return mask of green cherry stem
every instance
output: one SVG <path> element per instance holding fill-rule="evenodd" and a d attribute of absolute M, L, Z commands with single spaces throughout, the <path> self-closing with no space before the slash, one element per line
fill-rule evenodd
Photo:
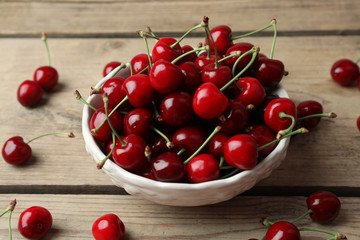
<path fill-rule="evenodd" d="M 203 25 L 201 24 L 203 23 L 199 24 L 195 26 L 190 29 L 174 43 L 169 47 L 173 48 L 183 40 L 187 35 L 196 30 L 202 27 Z"/>
<path fill-rule="evenodd" d="M 321 229 L 315 228 L 300 228 L 297 230 L 302 231 L 311 231 L 325 233 L 333 236 L 327 240 L 343 240 L 341 239 L 345 240 L 347 239 L 345 235 L 342 234 L 337 232 L 333 232 Z"/>
<path fill-rule="evenodd" d="M 220 59 L 219 61 L 218 59 L 218 63 L 222 62 L 230 58 L 235 57 L 240 57 L 241 55 L 241 51 L 236 51 L 236 52 L 232 54 Z"/>
<path fill-rule="evenodd" d="M 177 152 L 177 156 L 178 154 L 179 156 L 184 152 L 186 151 L 186 148 L 182 148 Z"/>
<path fill-rule="evenodd" d="M 114 133 L 112 133 L 112 137 L 113 145 L 108 155 L 103 159 L 99 162 L 97 164 L 97 169 L 102 169 L 102 168 L 107 160 L 109 159 L 112 154 L 114 148 L 116 144 L 116 137 Z"/>
<path fill-rule="evenodd" d="M 359 64 L 360 60 L 360 56 L 355 62 L 357 64 Z"/>
<path fill-rule="evenodd" d="M 241 55 L 240 56 L 235 62 L 232 69 L 232 76 L 236 75 L 235 74 L 237 64 L 239 63 L 242 58 L 248 55 L 253 53 L 252 51 L 254 50 L 252 49 L 248 51 Z M 249 67 L 251 65 L 250 63 Z"/>
<path fill-rule="evenodd" d="M 290 126 L 286 129 L 281 130 L 277 133 L 277 137 L 276 137 L 277 139 L 280 138 L 288 133 L 292 130 L 295 125 L 296 122 L 294 116 L 287 114 L 284 112 L 280 112 L 279 115 L 280 118 L 290 118 L 291 120 L 292 121 Z"/>
<path fill-rule="evenodd" d="M 221 168 L 223 165 L 225 159 L 223 155 L 221 157 L 220 155 L 219 167 Z"/>
<path fill-rule="evenodd" d="M 145 34 L 145 32 L 144 32 L 140 30 L 139 32 L 138 30 L 138 34 L 144 39 L 145 44 L 148 57 L 149 63 L 149 65 L 151 68 L 152 64 L 149 48 L 147 38 Z"/>
<path fill-rule="evenodd" d="M 216 126 L 214 130 L 213 131 L 203 143 L 189 158 L 184 161 L 185 165 L 186 164 L 193 158 L 202 150 L 215 134 L 219 132 L 221 129 L 221 127 L 220 126 Z"/>
<path fill-rule="evenodd" d="M 126 64 L 125 63 L 121 63 L 121 65 L 117 67 L 115 72 L 114 73 L 110 78 L 116 77 L 114 76 L 122 69 L 126 67 Z"/>
<path fill-rule="evenodd" d="M 174 143 L 170 141 L 168 137 L 158 129 L 156 127 L 152 126 L 150 126 L 150 130 L 151 129 L 158 134 L 163 138 L 164 138 L 166 142 L 166 146 L 170 149 L 174 147 Z"/>
<path fill-rule="evenodd" d="M 206 24 L 205 29 L 205 30 L 207 34 L 210 38 L 211 41 L 213 45 L 215 56 L 215 69 L 218 69 L 219 65 L 218 67 L 219 64 L 218 63 L 218 54 L 215 44 L 215 42 L 212 35 L 210 30 L 208 26 Z"/>
<path fill-rule="evenodd" d="M 131 61 L 129 64 L 130 74 L 130 76 L 133 76 L 133 67 Z"/>
<path fill-rule="evenodd" d="M 221 177 L 221 179 L 224 179 L 232 176 L 240 171 L 241 170 L 237 168 L 235 169 L 231 172 Z"/>
<path fill-rule="evenodd" d="M 285 138 L 298 134 L 302 134 L 310 132 L 305 128 L 300 128 L 294 131 L 284 135 L 279 138 L 276 139 L 270 142 L 259 147 L 258 148 L 257 150 L 259 151 L 271 145 L 280 141 Z"/>
<path fill-rule="evenodd" d="M 201 51 L 202 50 L 206 50 L 210 48 L 207 46 L 202 46 L 204 47 L 197 48 L 187 52 L 179 56 L 170 62 L 173 64 L 174 64 L 181 59 L 186 56 L 192 53 Z"/>
<path fill-rule="evenodd" d="M 335 118 L 337 117 L 337 114 L 333 112 L 328 112 L 330 113 L 324 113 L 314 114 L 298 118 L 297 121 L 299 121 L 310 118 L 322 117 Z"/>
<path fill-rule="evenodd" d="M 262 218 L 260 221 L 260 223 L 267 227 L 268 228 L 274 224 L 275 223 L 266 218 Z"/>
<path fill-rule="evenodd" d="M 77 90 L 75 90 L 74 95 L 76 99 L 80 101 L 84 104 L 91 108 L 92 110 L 96 111 L 97 109 L 83 99 L 79 91 Z"/>
<path fill-rule="evenodd" d="M 14 199 L 14 200 L 10 202 L 9 206 L 7 208 L 4 212 L 0 214 L 0 218 L 1 217 L 8 212 L 9 212 L 8 221 L 9 237 L 10 240 L 12 240 L 12 234 L 11 221 L 12 213 L 15 208 L 17 201 L 16 203 L 16 199 Z"/>
<path fill-rule="evenodd" d="M 47 37 L 45 32 L 42 32 L 42 36 L 41 38 L 45 45 L 45 46 L 47 53 L 48 61 L 48 65 L 51 66 L 51 60 L 49 48 L 47 42 Z"/>
<path fill-rule="evenodd" d="M 51 132 L 53 133 L 49 133 L 43 134 L 34 138 L 33 138 L 26 142 L 26 144 L 28 144 L 33 141 L 42 137 L 52 135 L 66 135 L 70 138 L 74 138 L 76 136 L 71 132 Z"/>
<path fill-rule="evenodd" d="M 99 87 L 97 88 L 91 87 L 90 96 L 94 94 L 102 93 L 101 92 L 101 90 L 104 84 L 104 83 Z M 117 73 L 122 69 L 126 67 L 126 64 L 125 63 L 121 63 L 120 66 L 119 66 L 113 70 L 116 71 L 113 74 L 109 79 L 110 79 L 116 76 Z M 130 63 L 129 65 L 131 65 Z"/>
<path fill-rule="evenodd" d="M 294 223 L 302 219 L 306 216 L 310 214 L 311 212 L 312 214 L 312 210 L 310 209 L 308 209 L 305 213 L 298 217 L 288 222 L 293 223 Z"/>
<path fill-rule="evenodd" d="M 221 166 L 220 169 L 221 170 L 234 169 L 234 167 L 230 166 Z"/>
<path fill-rule="evenodd" d="M 277 19 L 274 19 L 271 21 L 274 31 L 272 46 L 270 55 L 270 59 L 273 59 L 273 55 L 276 41 L 277 35 L 276 20 Z"/>
<path fill-rule="evenodd" d="M 159 39 L 154 33 L 150 27 L 151 26 L 147 26 L 146 29 L 147 33 L 151 34 L 151 35 L 154 39 L 159 40 Z"/>
<path fill-rule="evenodd" d="M 276 21 L 274 18 L 269 24 L 257 30 L 241 35 L 237 36 L 233 36 L 231 39 L 231 40 L 235 40 L 239 39 L 255 34 L 273 26 L 273 23 L 274 19 Z"/>
<path fill-rule="evenodd" d="M 162 122 L 163 120 L 160 114 L 159 113 L 159 112 L 156 105 L 155 101 L 152 101 L 152 103 L 154 111 L 154 116 L 156 121 L 158 122 Z"/>
<path fill-rule="evenodd" d="M 258 48 L 260 47 L 255 47 L 240 56 L 238 60 L 243 57 L 247 55 L 252 54 L 252 57 L 250 61 L 245 68 L 244 68 L 235 76 L 226 84 L 220 89 L 220 91 L 224 91 L 225 89 L 239 78 L 251 65 L 254 61 L 260 49 Z"/>

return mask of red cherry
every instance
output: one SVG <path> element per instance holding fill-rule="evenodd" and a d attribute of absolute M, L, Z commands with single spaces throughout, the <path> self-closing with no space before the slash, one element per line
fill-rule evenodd
<path fill-rule="evenodd" d="M 161 136 L 157 134 L 154 138 L 149 145 L 150 146 L 151 156 L 153 157 L 157 156 L 162 153 L 168 151 L 169 149 L 167 145 L 167 141 Z M 164 132 L 165 136 L 169 139 L 173 138 L 172 137 L 168 132 Z"/>
<path fill-rule="evenodd" d="M 6 141 L 2 149 L 2 155 L 5 161 L 10 164 L 17 165 L 21 164 L 25 162 L 30 158 L 32 154 L 32 150 L 30 146 L 28 144 L 24 142 L 23 138 L 19 136 L 14 136 Z"/>
<path fill-rule="evenodd" d="M 255 78 L 249 77 L 244 77 L 240 79 L 236 82 L 236 83 L 242 91 L 241 92 L 237 97 L 238 101 L 239 100 L 246 106 L 250 104 L 257 106 L 261 104 L 264 100 L 266 96 L 266 93 L 264 88 L 260 82 Z"/>
<path fill-rule="evenodd" d="M 266 124 L 272 131 L 277 132 L 286 129 L 291 126 L 292 121 L 289 117 L 280 118 L 279 115 L 282 112 L 286 113 L 285 114 L 293 116 L 296 122 L 297 115 L 296 111 L 296 107 L 292 100 L 291 100 L 287 98 L 278 98 L 269 102 L 269 103 L 266 108 L 264 115 L 264 119 Z"/>
<path fill-rule="evenodd" d="M 136 74 L 138 75 L 129 76 L 131 77 L 127 78 L 123 84 L 123 87 L 127 94 L 127 96 L 131 105 L 135 107 L 144 107 L 150 105 L 153 100 L 154 100 L 155 96 L 155 92 L 153 88 L 152 88 L 150 84 L 150 80 L 148 76 L 144 74 Z"/>
<path fill-rule="evenodd" d="M 198 70 L 198 71 L 202 71 L 204 68 L 206 66 L 215 62 L 216 58 L 215 59 L 215 54 L 212 53 L 208 59 L 207 54 L 208 53 L 204 52 L 200 54 L 195 61 L 195 65 L 197 66 Z M 223 65 L 221 61 L 220 65 Z M 218 60 L 220 60 L 219 58 Z"/>
<path fill-rule="evenodd" d="M 263 125 L 254 125 L 251 127 L 251 131 L 248 134 L 255 138 L 258 143 L 259 148 L 260 147 L 276 139 L 276 137 L 274 133 L 267 127 Z M 275 143 L 273 144 L 272 144 L 259 151 L 258 152 L 259 156 L 264 157 L 264 158 L 270 154 L 275 148 L 278 145 Z"/>
<path fill-rule="evenodd" d="M 279 98 L 279 96 L 275 95 L 268 95 L 270 94 L 266 95 L 264 100 L 263 103 L 256 107 L 250 111 L 250 122 L 254 124 L 265 124 L 264 117 L 264 115 L 266 108 L 270 101 L 271 101 L 274 99 Z"/>
<path fill-rule="evenodd" d="M 109 62 L 104 68 L 103 70 L 103 74 L 104 78 L 106 76 L 112 71 L 116 68 L 121 65 L 121 63 L 116 61 L 111 61 L 113 62 Z"/>
<path fill-rule="evenodd" d="M 237 43 L 230 47 L 227 51 L 225 56 L 227 56 L 235 54 L 240 51 L 242 55 L 243 54 L 251 49 L 255 46 L 249 43 L 241 42 L 242 43 Z M 251 60 L 253 55 L 249 54 L 241 59 L 237 64 L 236 67 L 236 72 L 239 72 L 246 67 Z M 226 65 L 230 67 L 232 69 L 235 63 L 239 57 L 238 56 L 234 56 L 225 60 Z M 250 67 L 246 70 L 245 74 L 246 74 L 252 71 L 256 64 L 258 57 L 257 55 Z"/>
<path fill-rule="evenodd" d="M 265 238 L 265 240 L 301 240 L 300 232 L 299 231 L 297 227 L 293 224 L 289 222 L 285 221 L 279 221 L 270 226 L 266 233 Z"/>
<path fill-rule="evenodd" d="M 233 45 L 232 36 L 232 31 L 230 27 L 225 25 L 222 25 L 212 28 L 210 32 L 214 41 L 217 51 L 220 55 L 221 55 L 225 54 L 228 49 Z M 214 51 L 214 46 L 211 40 L 210 41 L 210 47 L 211 51 Z M 205 43 L 208 44 L 207 40 L 206 38 Z"/>
<path fill-rule="evenodd" d="M 340 201 L 336 195 L 330 192 L 324 191 L 320 191 L 312 194 L 306 200 L 308 208 L 309 209 L 311 210 L 310 216 L 313 220 L 322 224 L 326 224 L 331 222 L 332 221 L 338 216 L 341 206 L 341 205 Z"/>
<path fill-rule="evenodd" d="M 209 82 L 207 83 L 203 83 L 196 91 L 193 98 L 193 108 L 195 113 L 199 116 L 204 119 L 213 119 L 223 114 L 228 106 L 229 99 L 217 88 L 215 84 Z"/>
<path fill-rule="evenodd" d="M 114 146 L 113 141 L 112 139 L 106 146 L 106 155 L 108 155 L 113 147 Z M 115 146 L 123 144 L 121 142 L 117 137 L 115 141 Z M 112 159 L 112 156 L 110 156 L 110 159 Z"/>
<path fill-rule="evenodd" d="M 186 157 L 190 157 L 204 142 L 206 139 L 206 135 L 203 131 L 196 127 L 192 126 L 187 126 L 179 129 L 173 134 L 172 139 L 173 144 L 174 142 L 174 147 L 175 151 L 179 151 L 184 148 L 186 150 L 182 155 Z"/>
<path fill-rule="evenodd" d="M 257 163 L 258 152 L 257 149 L 258 145 L 255 138 L 247 134 L 239 134 L 230 138 L 226 143 L 224 149 L 224 156 L 225 160 L 229 165 L 242 170 L 252 169 Z"/>
<path fill-rule="evenodd" d="M 220 170 L 219 169 L 219 164 L 217 160 L 210 154 L 209 154 L 203 153 L 205 154 L 200 154 L 191 159 L 187 164 L 187 173 L 189 181 L 193 183 L 198 183 L 210 181 L 218 179 Z"/>
<path fill-rule="evenodd" d="M 151 159 L 152 165 L 152 171 L 156 180 L 166 182 L 179 182 L 183 181 L 186 176 L 186 165 L 184 164 L 182 159 L 176 153 L 170 152 L 166 152 L 161 154 L 156 157 Z"/>
<path fill-rule="evenodd" d="M 102 107 L 97 110 L 92 116 L 90 122 L 90 129 L 97 129 L 105 120 L 105 122 L 94 134 L 93 132 L 93 137 L 98 140 L 104 142 L 108 142 L 111 140 L 112 136 L 111 129 L 107 121 L 106 120 L 105 108 Z M 123 124 L 123 118 L 121 114 L 116 111 L 114 111 L 109 118 L 111 123 L 115 130 L 119 130 L 122 128 Z M 112 110 L 113 109 L 109 108 L 108 107 L 108 115 Z"/>
<path fill-rule="evenodd" d="M 154 63 L 161 59 L 165 60 L 169 62 L 170 62 L 176 58 L 181 55 L 182 51 L 181 47 L 179 44 L 175 45 L 172 49 L 171 45 L 177 42 L 177 40 L 173 38 L 168 37 L 164 37 L 157 41 L 152 51 L 152 59 L 153 63 Z"/>
<path fill-rule="evenodd" d="M 152 125 L 153 121 L 153 116 L 152 112 L 148 109 L 144 108 L 136 108 L 125 114 L 123 127 L 126 135 L 133 134 L 140 136 L 144 138 L 148 137 L 149 136 L 150 126 Z"/>
<path fill-rule="evenodd" d="M 24 106 L 29 107 L 33 106 L 38 103 L 39 103 L 42 98 L 43 94 L 43 90 L 39 84 L 33 81 L 29 80 L 25 80 L 25 81 L 21 83 L 17 91 L 17 98 L 20 103 Z"/>
<path fill-rule="evenodd" d="M 254 71 L 254 74 L 255 78 L 259 80 L 263 86 L 272 87 L 273 87 L 277 86 L 282 79 L 284 75 L 285 69 L 284 65 L 281 61 L 273 59 L 265 58 L 260 58 L 258 61 Z"/>
<path fill-rule="evenodd" d="M 247 125 L 248 124 L 249 116 L 248 111 L 244 105 L 239 101 L 235 99 L 230 99 L 228 107 L 222 116 L 224 116 L 224 118 L 220 117 L 217 121 L 217 125 L 221 127 L 221 131 L 226 134 L 230 135 L 234 135 L 239 133 L 242 132 Z"/>
<path fill-rule="evenodd" d="M 145 153 L 146 142 L 139 136 L 131 134 L 122 138 L 125 143 L 126 141 L 126 146 L 119 145 L 115 146 L 112 154 L 112 158 L 116 164 L 125 169 L 129 171 L 137 171 L 143 168 L 148 163 Z"/>
<path fill-rule="evenodd" d="M 357 127 L 360 132 L 360 115 L 357 119 Z"/>
<path fill-rule="evenodd" d="M 133 75 L 138 74 L 144 69 L 149 66 L 149 58 L 147 54 L 138 54 L 131 59 L 130 64 L 132 65 L 133 71 Z M 144 70 L 143 74 L 148 74 L 148 70 Z"/>
<path fill-rule="evenodd" d="M 189 93 L 183 92 L 176 92 L 170 94 L 165 97 L 161 103 L 159 111 L 162 119 L 168 125 L 172 127 L 180 127 L 190 123 L 194 116 L 194 112 L 192 108 L 192 97 Z"/>
<path fill-rule="evenodd" d="M 200 76 L 199 71 L 194 62 L 184 62 L 179 65 L 179 66 L 185 78 L 184 79 L 182 86 L 180 87 L 181 89 L 190 93 L 193 94 L 196 90 L 202 83 L 201 74 Z"/>
<path fill-rule="evenodd" d="M 297 117 L 299 118 L 307 116 L 314 114 L 319 114 L 323 113 L 323 109 L 322 105 L 318 102 L 313 100 L 307 100 L 309 101 L 304 101 L 299 103 L 297 107 L 297 112 L 298 116 Z M 321 117 L 312 117 L 314 118 L 310 118 L 301 120 L 300 124 L 307 129 L 311 129 L 318 125 L 321 119 Z"/>
<path fill-rule="evenodd" d="M 330 72 L 331 74 L 332 79 L 339 84 L 344 86 L 349 85 L 356 80 L 359 76 L 359 66 L 354 62 L 348 59 L 340 59 L 333 64 Z"/>
<path fill-rule="evenodd" d="M 50 66 L 43 66 L 38 68 L 37 68 L 34 73 L 34 81 L 38 83 L 45 91 L 49 91 L 51 90 L 57 85 L 58 81 L 58 73 L 56 69 Z"/>
<path fill-rule="evenodd" d="M 150 77 L 150 83 L 153 88 L 158 92 L 162 94 L 167 94 L 172 92 L 179 88 L 182 84 L 185 78 L 180 68 L 176 65 L 164 60 L 158 60 L 152 67 L 149 75 Z"/>
<path fill-rule="evenodd" d="M 226 143 L 230 137 L 227 135 L 221 132 L 217 132 L 209 141 L 207 147 L 209 153 L 216 157 L 220 157 L 220 156 L 224 155 L 224 147 Z"/>
<path fill-rule="evenodd" d="M 192 53 L 191 53 L 182 57 L 180 61 L 183 63 L 184 62 L 192 62 L 194 63 L 197 57 L 196 53 L 194 52 Z M 181 47 L 182 49 L 182 54 L 186 53 L 195 49 L 189 45 L 185 45 Z"/>
<path fill-rule="evenodd" d="M 29 208 L 22 212 L 19 218 L 18 227 L 18 229 L 22 236 L 28 239 L 34 240 L 38 240 L 41 239 L 47 234 L 50 229 L 52 225 L 52 217 L 50 212 L 45 208 L 37 206 L 34 206 Z"/>
<path fill-rule="evenodd" d="M 125 233 L 125 227 L 123 223 L 117 215 L 113 214 L 107 214 L 102 216 L 95 221 L 92 226 L 92 233 L 95 239 L 98 240 L 120 240 L 124 239 Z"/>
<path fill-rule="evenodd" d="M 106 93 L 108 97 L 108 108 L 112 108 L 116 107 L 117 104 L 121 102 L 126 95 L 126 93 L 122 87 L 123 84 L 125 80 L 124 78 L 117 76 L 107 80 L 101 88 L 101 94 L 103 95 Z"/>
<path fill-rule="evenodd" d="M 201 76 L 202 80 L 204 83 L 209 82 L 211 82 L 215 84 L 219 89 L 222 87 L 232 79 L 232 75 L 231 70 L 228 66 L 218 66 L 218 68 L 216 68 L 214 63 L 206 65 L 203 69 Z"/>

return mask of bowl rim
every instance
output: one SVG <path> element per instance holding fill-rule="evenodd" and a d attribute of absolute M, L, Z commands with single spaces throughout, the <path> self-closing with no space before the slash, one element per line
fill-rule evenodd
<path fill-rule="evenodd" d="M 217 188 L 220 186 L 226 186 L 239 181 L 245 177 L 264 168 L 266 164 L 270 162 L 277 153 L 286 148 L 291 138 L 289 137 L 279 141 L 277 145 L 273 151 L 253 168 L 248 170 L 244 170 L 234 175 L 227 178 L 214 180 L 200 183 L 189 183 L 167 182 L 163 182 L 150 179 L 125 170 L 112 161 L 106 161 L 102 169 L 105 172 L 111 174 L 115 172 L 115 174 L 120 174 L 126 176 L 127 180 L 133 184 L 144 186 L 150 186 L 153 188 L 156 186 L 163 189 L 190 190 L 196 190 L 213 187 Z M 86 147 L 87 150 L 94 159 L 97 162 L 106 157 L 91 134 L 89 124 L 93 110 L 86 105 L 84 105 L 82 113 L 82 132 Z M 119 71 L 120 66 L 116 68 L 96 84 L 95 88 L 100 87 L 104 82 L 112 77 L 121 75 L 122 74 L 128 74 L 128 64 L 126 64 L 126 68 L 124 68 Z M 285 98 L 290 98 L 287 92 L 280 83 L 274 92 L 278 93 Z M 97 99 L 96 94 L 88 97 L 86 101 L 89 103 Z"/>

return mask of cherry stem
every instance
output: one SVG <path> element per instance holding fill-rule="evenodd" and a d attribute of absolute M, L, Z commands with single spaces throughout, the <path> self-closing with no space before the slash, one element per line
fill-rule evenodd
<path fill-rule="evenodd" d="M 149 67 L 150 66 L 147 66 L 138 73 L 136 74 L 140 74 L 146 71 Z"/>
<path fill-rule="evenodd" d="M 102 169 L 102 168 L 107 160 L 109 159 L 112 154 L 114 148 L 116 144 L 116 140 L 115 136 L 116 137 L 114 133 L 112 133 L 112 137 L 113 145 L 109 153 L 104 159 L 99 162 L 98 161 L 97 168 L 98 169 Z"/>
<path fill-rule="evenodd" d="M 236 51 L 236 52 L 223 58 L 219 60 L 218 59 L 218 63 L 222 62 L 230 58 L 235 57 L 240 57 L 241 55 L 241 51 Z"/>
<path fill-rule="evenodd" d="M 74 95 L 76 99 L 80 101 L 84 104 L 91 108 L 92 110 L 97 111 L 97 109 L 90 104 L 82 98 L 82 97 L 79 91 L 77 90 L 75 90 Z"/>
<path fill-rule="evenodd" d="M 276 137 L 277 139 L 280 138 L 285 135 L 292 130 L 295 125 L 295 121 L 296 123 L 294 116 L 287 114 L 284 112 L 280 112 L 279 115 L 280 118 L 290 118 L 292 122 L 291 123 L 291 124 L 287 129 L 281 130 L 278 132 Z"/>
<path fill-rule="evenodd" d="M 51 66 L 51 60 L 49 48 L 47 42 L 47 37 L 45 32 L 42 32 L 42 36 L 41 38 L 45 45 L 47 53 L 48 59 L 48 65 Z"/>
<path fill-rule="evenodd" d="M 237 36 L 233 36 L 231 39 L 231 40 L 235 40 L 239 39 L 255 34 L 264 30 L 274 25 L 273 24 L 274 19 L 272 20 L 271 21 L 267 26 L 266 24 L 266 26 L 254 31 L 241 35 Z"/>
<path fill-rule="evenodd" d="M 8 222 L 9 234 L 9 239 L 12 240 L 12 234 L 11 221 L 12 213 L 15 208 L 17 201 L 16 203 L 16 199 L 14 199 L 14 200 L 10 202 L 9 206 L 7 208 L 4 212 L 0 214 L 0 218 L 1 217 L 8 212 L 9 212 Z"/>
<path fill-rule="evenodd" d="M 177 61 L 190 54 L 196 52 L 203 50 L 206 50 L 210 47 L 206 46 L 202 46 L 204 47 L 197 48 L 189 51 L 179 56 L 170 62 L 173 64 L 175 64 Z"/>
<path fill-rule="evenodd" d="M 144 32 L 140 30 L 139 32 L 138 30 L 138 34 L 144 39 L 145 44 L 148 57 L 149 63 L 149 65 L 151 68 L 152 64 L 149 48 L 147 38 L 145 34 L 145 32 Z"/>
<path fill-rule="evenodd" d="M 232 76 L 236 75 L 235 74 L 237 64 L 239 63 L 242 58 L 254 52 L 251 51 L 254 49 L 252 49 L 250 50 L 247 52 L 246 52 L 239 57 L 235 62 L 232 68 Z"/>
<path fill-rule="evenodd" d="M 219 167 L 221 168 L 223 165 L 225 159 L 223 155 L 221 157 L 220 155 Z"/>
<path fill-rule="evenodd" d="M 179 156 L 184 152 L 186 151 L 186 148 L 182 148 L 177 152 L 177 156 L 178 154 Z"/>
<path fill-rule="evenodd" d="M 150 27 L 151 26 L 147 26 L 146 29 L 147 32 L 151 34 L 151 35 L 154 39 L 159 40 L 159 39 L 154 33 Z"/>
<path fill-rule="evenodd" d="M 196 30 L 202 27 L 203 25 L 201 24 L 203 23 L 199 24 L 195 26 L 190 29 L 185 33 L 184 33 L 182 37 L 181 37 L 174 43 L 169 47 L 173 48 L 183 40 L 187 35 Z"/>
<path fill-rule="evenodd" d="M 220 126 L 216 126 L 214 130 L 213 131 L 204 142 L 190 157 L 183 162 L 186 164 L 202 150 L 215 134 L 219 132 L 221 129 L 221 127 Z"/>
<path fill-rule="evenodd" d="M 108 117 L 112 117 L 111 116 L 126 100 L 128 100 L 128 98 L 126 95 L 121 101 L 121 102 L 117 104 L 113 110 L 112 110 L 108 116 Z M 105 119 L 96 129 L 92 129 L 91 132 L 93 134 L 94 134 L 104 125 L 107 120 Z M 107 97 L 108 99 L 108 96 Z M 96 109 L 95 110 L 96 112 Z"/>
<path fill-rule="evenodd" d="M 121 142 L 122 146 L 126 146 L 127 143 L 121 139 L 121 138 L 116 131 L 112 125 L 108 114 L 108 95 L 105 93 L 103 96 L 104 108 L 106 116 L 106 120 L 108 123 L 111 129 L 113 134 L 115 134 L 115 135 L 119 140 Z"/>
<path fill-rule="evenodd" d="M 166 146 L 170 149 L 174 147 L 174 143 L 170 141 L 168 137 L 158 129 L 156 127 L 152 126 L 150 126 L 151 129 L 158 134 L 163 138 L 164 138 L 166 142 Z"/>
<path fill-rule="evenodd" d="M 110 78 L 116 77 L 115 76 L 119 71 L 125 67 L 126 67 L 126 64 L 125 63 L 121 63 L 121 65 L 117 67 L 115 72 L 114 73 Z"/>
<path fill-rule="evenodd" d="M 133 67 L 131 61 L 129 64 L 130 74 L 130 76 L 133 76 Z"/>
<path fill-rule="evenodd" d="M 258 148 L 257 150 L 259 151 L 271 145 L 280 141 L 285 138 L 298 134 L 302 134 L 310 132 L 305 128 L 300 128 L 294 131 L 284 135 L 279 138 L 272 141 L 259 147 Z"/>
<path fill-rule="evenodd" d="M 344 239 L 348 239 L 342 234 L 333 232 L 321 229 L 315 228 L 300 228 L 297 230 L 302 231 L 312 231 L 324 233 L 328 234 L 333 236 L 333 237 L 328 239 L 328 240 L 331 239 L 337 240 Z"/>
<path fill-rule="evenodd" d="M 68 133 L 70 132 L 51 132 L 53 133 L 49 133 L 43 134 L 34 138 L 33 138 L 26 143 L 27 144 L 28 144 L 33 141 L 37 139 L 45 136 L 54 135 L 66 135 L 71 138 L 74 138 L 75 136 L 72 132 Z"/>
<path fill-rule="evenodd" d="M 311 213 L 312 213 L 312 210 L 310 209 L 308 209 L 305 213 L 298 217 L 288 222 L 293 223 L 294 223 L 300 220 Z"/>
<path fill-rule="evenodd" d="M 297 121 L 299 121 L 310 118 L 323 117 L 336 118 L 337 116 L 337 114 L 333 112 L 328 112 L 330 113 L 324 113 L 314 114 L 298 118 Z"/>
<path fill-rule="evenodd" d="M 223 170 L 229 169 L 233 169 L 235 167 L 229 166 L 221 166 L 220 169 Z M 220 164 L 219 163 L 219 165 L 220 165 Z"/>
<path fill-rule="evenodd" d="M 222 176 L 221 179 L 224 179 L 232 176 L 240 171 L 241 170 L 237 168 L 235 169 L 231 172 L 226 175 Z"/>
<path fill-rule="evenodd" d="M 235 76 L 226 84 L 220 89 L 220 91 L 224 91 L 225 89 L 239 78 L 251 65 L 254 61 L 260 49 L 258 48 L 260 47 L 255 47 L 240 56 L 238 59 L 238 60 L 242 58 L 247 55 L 252 54 L 252 57 L 250 61 L 245 68 L 244 68 Z"/>
<path fill-rule="evenodd" d="M 218 54 L 215 44 L 215 42 L 208 26 L 205 26 L 205 30 L 208 36 L 209 36 L 211 41 L 213 45 L 215 56 L 215 69 L 218 69 Z"/>
<path fill-rule="evenodd" d="M 357 64 L 360 62 L 360 57 L 354 62 Z"/>
<path fill-rule="evenodd" d="M 155 101 L 152 101 L 152 103 L 154 110 L 155 120 L 158 122 L 162 122 L 163 120 L 161 116 L 158 111 Z"/>
<path fill-rule="evenodd" d="M 143 32 L 143 34 L 145 37 L 149 37 L 154 39 L 159 40 L 159 38 L 148 32 Z"/>
<path fill-rule="evenodd" d="M 271 22 L 273 27 L 274 33 L 272 45 L 270 56 L 270 59 L 273 59 L 273 55 L 276 41 L 277 35 L 276 20 L 277 19 L 273 19 Z"/>

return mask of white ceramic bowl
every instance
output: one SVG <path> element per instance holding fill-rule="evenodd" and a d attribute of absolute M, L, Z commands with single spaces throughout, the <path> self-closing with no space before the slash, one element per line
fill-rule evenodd
<path fill-rule="evenodd" d="M 194 184 L 190 183 L 170 183 L 151 180 L 131 173 L 123 169 L 112 161 L 107 161 L 102 169 L 111 179 L 116 186 L 123 188 L 130 194 L 136 196 L 161 204 L 179 206 L 196 206 L 214 204 L 228 200 L 236 196 L 253 187 L 256 183 L 270 175 L 273 170 L 277 168 L 284 159 L 285 159 L 290 138 L 287 138 L 280 141 L 275 149 L 267 157 L 251 170 L 243 171 L 231 177 L 208 182 Z M 86 150 L 97 163 L 106 157 L 100 149 L 90 132 L 89 122 L 94 111 L 85 105 L 83 110 L 82 123 L 82 131 L 86 146 Z M 102 100 L 100 94 L 90 96 L 87 100 L 92 105 L 97 108 L 101 105 Z M 289 97 L 286 91 L 281 85 L 273 92 L 281 97 Z M 99 87 L 117 71 L 116 69 L 100 81 L 95 87 Z M 128 77 L 129 73 L 128 69 L 123 69 L 116 74 L 118 76 Z"/>

